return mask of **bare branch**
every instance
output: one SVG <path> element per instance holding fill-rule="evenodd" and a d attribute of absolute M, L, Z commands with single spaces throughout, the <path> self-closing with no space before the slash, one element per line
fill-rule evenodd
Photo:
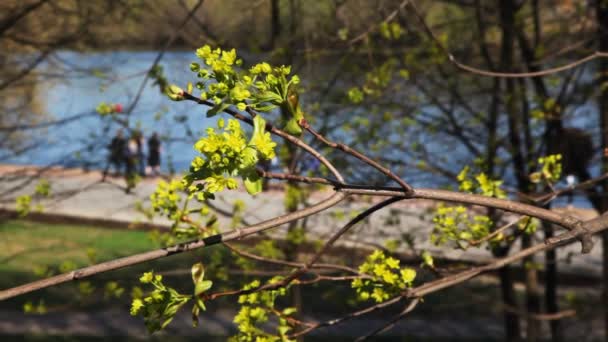
<path fill-rule="evenodd" d="M 571 69 L 596 59 L 608 57 L 608 52 L 597 51 L 568 64 L 552 68 L 534 72 L 523 72 L 519 73 L 503 72 L 498 72 L 476 68 L 460 62 L 455 57 L 441 42 L 430 28 L 420 13 L 413 1 L 409 1 L 409 5 L 412 9 L 414 14 L 422 25 L 426 33 L 430 36 L 441 51 L 447 56 L 449 61 L 459 69 L 481 76 L 505 78 L 530 78 L 546 76 Z"/>
<path fill-rule="evenodd" d="M 129 266 L 164 257 L 206 247 L 233 240 L 237 240 L 250 235 L 296 220 L 315 214 L 331 207 L 343 200 L 347 194 L 339 193 L 334 193 L 332 196 L 310 207 L 305 208 L 298 211 L 264 221 L 257 224 L 238 229 L 228 232 L 215 235 L 202 239 L 190 241 L 172 246 L 113 260 L 83 268 L 70 272 L 26 284 L 5 290 L 0 291 L 0 301 L 37 290 L 67 282 L 84 278 L 93 275 Z"/>

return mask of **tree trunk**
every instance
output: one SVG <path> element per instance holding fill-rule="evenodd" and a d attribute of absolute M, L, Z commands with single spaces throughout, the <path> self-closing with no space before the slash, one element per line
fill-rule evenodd
<path fill-rule="evenodd" d="M 271 12 L 271 20 L 270 35 L 268 43 L 266 49 L 271 50 L 275 49 L 277 39 L 280 35 L 281 30 L 280 13 L 279 4 L 280 0 L 270 0 Z"/>
<path fill-rule="evenodd" d="M 520 320 L 518 315 L 507 308 L 518 308 L 514 287 L 514 284 L 511 267 L 505 266 L 498 271 L 499 275 L 502 300 L 505 306 L 504 315 L 504 324 L 506 341 L 517 341 L 521 340 L 521 335 Z M 508 254 L 508 248 L 498 248 L 493 250 L 493 255 L 496 257 L 501 257 Z"/>
<path fill-rule="evenodd" d="M 558 271 L 556 262 L 557 262 L 556 254 L 555 250 L 550 250 L 545 253 L 545 292 L 546 312 L 550 314 L 559 312 L 557 293 L 558 284 L 557 279 Z M 557 342 L 562 341 L 562 334 L 560 320 L 553 320 L 549 321 L 552 340 Z M 552 224 L 547 222 L 543 221 L 543 228 L 546 240 L 554 236 L 554 230 Z"/>
<path fill-rule="evenodd" d="M 520 136 L 520 128 L 521 114 L 518 109 L 516 99 L 518 95 L 515 88 L 515 80 L 511 79 L 506 79 L 507 92 L 506 109 L 508 117 L 509 137 L 513 159 L 513 169 L 518 185 L 518 190 L 524 193 L 530 192 L 530 184 L 527 174 L 527 163 L 526 158 L 522 150 L 522 142 Z M 517 7 L 513 0 L 501 0 L 500 5 L 500 15 L 503 34 L 502 59 L 504 71 L 513 71 L 513 52 L 515 40 L 515 16 Z M 534 256 L 529 256 L 523 260 L 523 264 L 525 272 L 526 300 L 527 313 L 539 313 L 541 303 L 538 282 L 538 273 L 534 265 Z M 540 330 L 540 326 L 539 322 L 528 315 L 526 319 L 527 323 L 527 332 L 526 336 L 528 341 L 535 341 L 539 338 Z M 522 250 L 531 246 L 531 236 L 523 233 L 522 238 Z"/>
<path fill-rule="evenodd" d="M 497 148 L 497 131 L 499 112 L 500 97 L 502 94 L 501 81 L 498 77 L 493 80 L 492 99 L 489 110 L 489 119 L 487 125 L 488 137 L 486 155 L 486 167 L 485 171 L 488 175 L 493 176 L 495 172 L 495 159 Z M 501 300 L 506 308 L 519 308 L 515 293 L 512 271 L 508 265 L 498 270 L 500 283 Z M 486 61 L 488 69 L 495 70 L 495 65 L 490 55 L 488 46 L 485 41 L 486 37 L 486 29 L 483 20 L 482 9 L 480 0 L 475 0 L 477 25 L 479 32 L 478 37 L 480 48 Z M 517 341 L 521 339 L 521 330 L 519 317 L 514 311 L 504 309 L 503 313 L 505 336 L 507 341 Z M 493 247 L 492 252 L 494 257 L 502 257 L 508 254 L 510 247 Z M 488 216 L 496 223 L 496 210 L 489 209 Z"/>
<path fill-rule="evenodd" d="M 600 75 L 598 82 L 598 88 L 600 91 L 598 102 L 599 113 L 601 132 L 601 145 L 604 149 L 608 144 L 608 60 L 602 57 L 599 61 L 597 74 Z M 596 9 L 598 29 L 599 50 L 603 52 L 608 51 L 608 3 L 604 0 L 596 0 Z M 608 231 L 602 234 L 603 279 L 602 294 L 602 300 L 604 311 L 605 339 L 608 342 Z M 608 160 L 604 154 L 602 161 L 602 172 L 608 172 Z M 598 200 L 601 204 L 600 212 L 605 212 L 607 208 L 606 200 L 603 197 Z M 608 192 L 608 183 L 603 181 L 601 194 Z"/>
<path fill-rule="evenodd" d="M 497 140 L 496 135 L 497 131 L 498 109 L 499 97 L 501 93 L 500 80 L 495 78 L 493 90 L 493 98 L 490 109 L 490 119 L 487 126 L 488 132 L 488 147 L 486 152 L 487 160 L 487 167 L 485 171 L 490 175 L 494 175 L 495 167 L 495 160 Z M 499 275 L 501 291 L 502 301 L 506 308 L 519 308 L 516 298 L 511 268 L 508 265 L 499 270 Z M 521 339 L 521 332 L 519 316 L 510 310 L 504 310 L 504 328 L 507 341 L 516 341 Z M 508 254 L 509 247 L 498 247 L 491 250 L 495 257 L 503 257 Z M 492 220 L 492 222 L 496 222 L 496 210 L 490 209 L 487 214 Z"/>

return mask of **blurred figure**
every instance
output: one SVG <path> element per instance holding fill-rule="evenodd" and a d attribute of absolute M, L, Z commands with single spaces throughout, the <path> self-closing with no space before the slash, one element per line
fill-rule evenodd
<path fill-rule="evenodd" d="M 103 176 L 102 181 L 104 181 L 109 171 L 110 167 L 113 167 L 115 172 L 114 175 L 118 176 L 122 173 L 123 169 L 123 165 L 125 161 L 124 153 L 126 148 L 126 139 L 124 138 L 122 129 L 118 129 L 116 134 L 113 138 L 108 146 L 109 153 L 108 158 L 108 162 L 103 172 Z"/>
<path fill-rule="evenodd" d="M 160 164 L 161 144 L 160 140 L 158 136 L 157 132 L 154 132 L 152 136 L 148 140 L 148 165 L 150 168 L 150 173 L 155 176 L 160 176 Z"/>
<path fill-rule="evenodd" d="M 135 131 L 133 135 L 136 145 L 137 150 L 136 153 L 136 165 L 138 170 L 137 170 L 140 176 L 144 177 L 146 176 L 145 163 L 145 156 L 143 148 L 144 148 L 144 139 L 143 134 L 139 131 Z"/>
<path fill-rule="evenodd" d="M 131 137 L 126 144 L 125 149 L 124 155 L 124 159 L 126 166 L 126 171 L 125 175 L 126 187 L 125 192 L 130 193 L 131 189 L 134 188 L 137 180 L 137 169 L 140 152 L 140 148 L 138 147 L 140 138 L 138 133 L 134 132 Z"/>
<path fill-rule="evenodd" d="M 568 203 L 567 208 L 572 210 L 573 206 L 573 192 L 574 192 L 573 188 L 576 186 L 576 177 L 573 175 L 569 174 L 566 178 L 566 182 L 568 186 L 568 188 L 572 189 L 567 195 L 568 199 Z"/>

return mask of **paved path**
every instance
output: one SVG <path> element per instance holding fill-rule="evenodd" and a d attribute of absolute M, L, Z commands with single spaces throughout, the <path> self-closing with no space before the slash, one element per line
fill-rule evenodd
<path fill-rule="evenodd" d="M 149 205 L 149 195 L 154 191 L 158 179 L 144 179 L 131 195 L 124 194 L 124 180 L 112 177 L 106 182 L 100 182 L 101 176 L 98 172 L 84 172 L 80 170 L 49 169 L 43 172 L 36 168 L 23 169 L 10 166 L 0 166 L 0 208 L 13 208 L 16 195 L 33 193 L 37 180 L 30 180 L 32 175 L 41 176 L 49 180 L 56 197 L 43 203 L 47 213 L 126 221 L 146 221 L 145 217 L 135 209 L 134 203 L 139 200 L 145 206 Z M 429 213 L 433 203 L 422 201 L 402 201 L 378 213 L 365 222 L 353 228 L 350 234 L 339 242 L 344 245 L 369 247 L 368 243 L 383 245 L 388 239 L 413 239 L 417 250 L 429 249 L 435 256 L 479 262 L 490 258 L 489 252 L 483 249 L 464 251 L 436 247 L 427 242 L 432 225 Z M 126 309 L 119 312 L 115 310 L 90 313 L 74 312 L 36 316 L 0 310 L 0 333 L 14 334 L 32 333 L 107 336 L 111 331 L 113 335 L 146 336 L 142 322 L 129 316 Z M 462 320 L 453 315 L 448 318 L 434 317 L 431 322 L 427 319 L 419 319 L 414 316 L 400 323 L 394 331 L 403 332 L 412 331 L 414 336 L 432 338 L 440 337 L 501 339 L 502 335 L 501 317 L 468 317 Z M 271 190 L 254 197 L 240 191 L 227 191 L 214 202 L 220 209 L 229 211 L 235 198 L 245 201 L 247 211 L 245 218 L 252 223 L 283 214 L 283 192 L 276 190 Z M 355 213 L 369 206 L 369 202 L 359 199 L 354 201 L 346 201 L 326 212 L 309 218 L 307 226 L 312 235 L 322 238 L 326 237 Z M 601 270 L 601 246 L 597 246 L 590 255 L 579 255 L 580 246 L 576 244 L 559 250 L 560 271 L 566 273 L 599 275 Z M 232 319 L 234 312 L 223 311 L 206 316 L 205 333 L 224 336 L 233 332 Z M 341 334 L 348 332 L 355 336 L 369 331 L 370 327 L 380 326 L 385 320 L 378 317 L 366 319 L 364 324 L 353 322 L 335 331 Z M 169 332 L 183 334 L 199 334 L 202 330 L 190 328 L 190 319 L 188 313 L 183 313 L 170 325 Z M 327 192 L 318 192 L 311 197 L 311 203 L 331 194 Z M 219 215 L 225 227 L 229 225 L 230 218 Z M 153 222 L 157 224 L 170 224 L 167 220 L 155 218 Z M 272 232 L 280 236 L 286 230 L 279 228 Z M 403 244 L 400 251 L 409 252 L 410 248 Z M 594 213 L 578 211 L 588 216 Z"/>
<path fill-rule="evenodd" d="M 124 180 L 120 178 L 108 178 L 106 182 L 100 182 L 102 176 L 98 171 L 86 172 L 76 169 L 65 169 L 55 168 L 47 170 L 9 166 L 0 166 L 0 207 L 13 208 L 15 203 L 14 198 L 19 195 L 33 193 L 37 180 L 30 177 L 36 175 L 49 180 L 55 197 L 42 202 L 47 213 L 63 214 L 91 218 L 99 218 L 135 222 L 142 222 L 147 220 L 145 216 L 136 210 L 135 203 L 139 201 L 145 207 L 149 207 L 149 196 L 154 191 L 158 179 L 148 178 L 139 183 L 132 194 L 124 194 Z M 384 245 L 385 241 L 396 239 L 403 242 L 406 238 L 414 242 L 416 251 L 429 250 L 436 256 L 457 260 L 464 260 L 481 262 L 491 257 L 490 253 L 485 249 L 473 248 L 466 251 L 456 250 L 446 247 L 437 247 L 431 244 L 428 237 L 433 225 L 430 213 L 433 207 L 433 202 L 414 200 L 399 202 L 373 216 L 369 219 L 353 228 L 350 233 L 339 241 L 343 245 L 368 247 L 372 244 Z M 250 224 L 277 216 L 284 213 L 283 207 L 284 195 L 282 191 L 271 190 L 253 197 L 242 191 L 225 191 L 212 203 L 223 211 L 231 212 L 233 200 L 240 199 L 246 204 L 245 218 Z M 312 236 L 323 239 L 339 228 L 352 216 L 371 204 L 362 198 L 355 200 L 347 200 L 327 211 L 309 218 L 307 224 L 308 230 Z M 561 272 L 571 272 L 600 275 L 601 269 L 601 246 L 597 244 L 592 253 L 587 255 L 580 255 L 580 245 L 574 244 L 558 251 Z M 310 197 L 311 204 L 328 196 L 331 192 L 317 192 Z M 230 218 L 223 215 L 218 215 L 222 226 L 228 229 Z M 572 214 L 592 217 L 596 213 L 586 210 L 578 210 Z M 156 217 L 152 222 L 158 224 L 171 224 L 168 220 Z M 280 228 L 273 230 L 273 234 L 284 235 L 285 229 Z M 411 248 L 402 243 L 401 252 L 412 252 Z M 540 232 L 537 240 L 542 242 Z"/>

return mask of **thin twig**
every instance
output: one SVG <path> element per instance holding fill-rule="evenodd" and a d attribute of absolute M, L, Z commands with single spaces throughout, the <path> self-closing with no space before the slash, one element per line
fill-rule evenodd
<path fill-rule="evenodd" d="M 403 299 L 403 296 L 400 295 L 392 298 L 384 302 L 370 306 L 364 309 L 356 311 L 338 318 L 318 323 L 314 325 L 300 331 L 294 333 L 289 336 L 289 338 L 295 338 L 309 333 L 314 330 L 324 327 L 332 326 L 343 322 L 352 319 L 368 314 L 392 305 L 397 303 Z"/>
<path fill-rule="evenodd" d="M 552 68 L 534 72 L 519 72 L 515 73 L 509 72 L 498 72 L 476 68 L 460 62 L 455 57 L 443 44 L 437 37 L 428 25 L 415 4 L 414 1 L 410 1 L 409 5 L 416 17 L 423 27 L 425 31 L 432 39 L 440 50 L 447 56 L 449 61 L 459 69 L 478 75 L 483 76 L 505 78 L 529 78 L 546 76 L 571 69 L 596 59 L 608 57 L 608 52 L 596 51 L 582 58 L 568 64 Z"/>
<path fill-rule="evenodd" d="M 364 341 L 371 337 L 375 336 L 389 330 L 400 320 L 404 317 L 416 307 L 420 300 L 419 298 L 413 298 L 410 302 L 404 309 L 404 310 L 389 321 L 381 327 L 377 329 L 366 335 L 362 336 L 354 341 Z"/>
<path fill-rule="evenodd" d="M 327 145 L 331 147 L 342 151 L 353 156 L 378 170 L 396 182 L 402 187 L 406 194 L 413 192 L 413 188 L 408 184 L 400 178 L 394 174 L 391 170 L 381 165 L 370 158 L 366 156 L 344 144 L 340 143 L 336 143 L 329 140 L 319 133 L 314 130 L 307 121 L 303 120 L 299 124 L 310 133 L 317 139 Z"/>
<path fill-rule="evenodd" d="M 377 30 L 378 25 L 375 23 L 371 26 L 365 31 L 348 41 L 348 44 L 351 45 L 360 41 L 364 39 L 371 33 Z M 381 23 L 387 23 L 391 21 L 396 17 L 398 13 L 406 7 L 409 1 L 410 0 L 405 0 L 399 5 L 400 6 L 396 9 L 385 18 Z"/>
<path fill-rule="evenodd" d="M 284 173 L 278 173 L 266 171 L 259 168 L 256 170 L 260 177 L 271 179 L 285 180 L 299 182 L 304 183 L 315 184 L 338 185 L 341 183 L 339 182 L 330 180 L 325 178 L 317 177 L 310 177 L 292 174 Z"/>
<path fill-rule="evenodd" d="M 448 276 L 444 278 L 429 282 L 410 290 L 405 296 L 415 298 L 427 295 L 463 282 L 479 275 L 483 273 L 499 269 L 507 265 L 521 260 L 531 255 L 548 250 L 554 249 L 560 246 L 566 245 L 573 242 L 582 236 L 595 234 L 608 229 L 608 215 L 602 215 L 602 216 L 586 221 L 579 227 L 546 240 L 545 242 L 537 244 L 506 257 L 501 258 L 485 265 L 474 267 L 468 270 Z"/>
<path fill-rule="evenodd" d="M 519 223 L 520 221 L 529 216 L 520 216 L 520 217 L 506 224 L 495 230 L 491 233 L 477 240 L 468 241 L 467 243 L 471 246 L 477 246 L 484 242 L 489 241 L 503 232 L 508 229 Z"/>
<path fill-rule="evenodd" d="M 469 204 L 504 210 L 511 212 L 534 217 L 551 222 L 572 231 L 579 229 L 583 225 L 582 221 L 571 216 L 558 213 L 547 209 L 509 200 L 445 190 L 418 188 L 405 198 L 427 199 Z M 400 196 L 404 196 L 400 188 L 340 185 L 340 191 L 352 194 L 380 196 Z M 577 237 L 581 240 L 583 253 L 589 253 L 593 246 L 593 242 L 589 234 L 582 234 Z"/>
<path fill-rule="evenodd" d="M 286 286 L 299 277 L 307 272 L 315 263 L 333 244 L 337 239 L 355 225 L 375 212 L 397 201 L 405 199 L 402 197 L 393 197 L 377 204 L 371 207 L 359 214 L 345 225 L 329 239 L 317 253 L 303 266 L 278 282 L 264 284 L 254 288 L 224 291 L 204 295 L 205 299 L 212 300 L 231 295 L 243 295 L 258 292 L 272 290 Z"/>
<path fill-rule="evenodd" d="M 265 263 L 273 264 L 286 267 L 299 268 L 305 267 L 304 263 L 295 262 L 283 260 L 268 258 L 263 257 L 243 250 L 238 248 L 233 245 L 228 243 L 224 243 L 225 246 L 233 252 L 243 257 L 251 259 L 257 261 Z M 313 266 L 313 268 L 323 269 L 336 270 L 347 272 L 359 275 L 359 271 L 353 268 L 341 265 L 333 264 L 328 264 L 318 263 Z"/>
<path fill-rule="evenodd" d="M 145 75 L 136 94 L 134 99 L 126 110 L 125 113 L 128 115 L 133 111 L 140 99 L 142 95 L 148 80 L 150 76 L 149 72 L 153 70 L 159 63 L 168 49 L 175 41 L 179 37 L 179 33 L 185 26 L 193 17 L 195 12 L 201 7 L 205 0 L 198 0 L 196 4 L 193 7 L 187 14 L 179 25 L 172 31 L 171 35 L 155 58 L 152 64 Z"/>

